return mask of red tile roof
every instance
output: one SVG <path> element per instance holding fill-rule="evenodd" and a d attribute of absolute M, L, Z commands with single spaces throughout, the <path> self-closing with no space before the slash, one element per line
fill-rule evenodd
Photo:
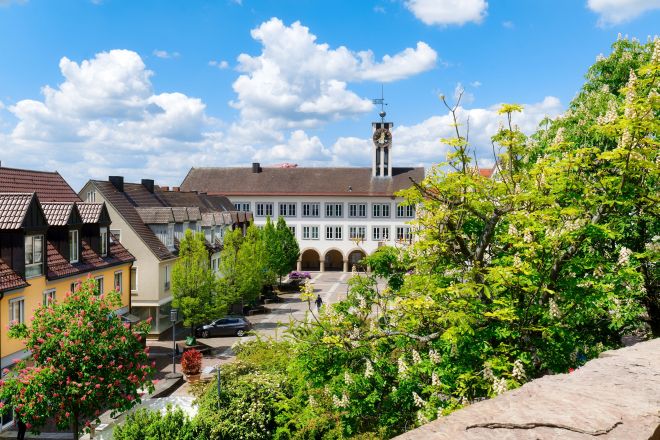
<path fill-rule="evenodd" d="M 58 172 L 37 171 L 0 167 L 0 192 L 12 192 L 29 193 L 36 192 L 39 198 L 40 202 L 77 202 L 81 200 L 75 192 Z"/>
<path fill-rule="evenodd" d="M 0 230 L 4 229 L 7 230 L 19 229 L 23 224 L 26 215 L 33 198 L 35 194 L 29 193 L 0 193 Z"/>
<path fill-rule="evenodd" d="M 103 203 L 98 203 L 82 202 L 76 204 L 81 215 L 83 223 L 98 223 L 103 209 Z"/>
<path fill-rule="evenodd" d="M 479 168 L 479 174 L 484 177 L 489 178 L 493 175 L 494 169 L 495 168 Z"/>
<path fill-rule="evenodd" d="M 74 202 L 49 202 L 47 203 L 41 203 L 41 206 L 49 226 L 64 226 L 68 224 L 71 215 L 74 208 Z"/>
<path fill-rule="evenodd" d="M 135 259 L 119 242 L 113 241 L 110 246 L 106 257 L 102 257 L 95 252 L 85 240 L 81 240 L 82 250 L 80 261 L 76 263 L 70 263 L 67 258 L 58 252 L 49 239 L 47 242 L 47 279 L 53 279 L 79 275 L 83 275 L 88 272 L 134 261 Z"/>
<path fill-rule="evenodd" d="M 0 292 L 4 292 L 20 288 L 27 287 L 28 283 L 19 275 L 15 272 L 0 258 Z"/>

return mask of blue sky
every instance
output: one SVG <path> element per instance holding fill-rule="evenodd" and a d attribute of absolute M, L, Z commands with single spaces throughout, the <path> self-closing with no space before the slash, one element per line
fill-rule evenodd
<path fill-rule="evenodd" d="M 644 40 L 658 31 L 660 0 L 468 0 L 238 1 L 0 0 L 0 159 L 5 166 L 58 170 L 77 188 L 89 178 L 105 178 L 110 174 L 124 174 L 128 179 L 155 178 L 160 184 L 177 185 L 191 166 L 233 166 L 258 161 L 267 164 L 290 162 L 308 166 L 363 166 L 369 164 L 371 122 L 378 111 L 370 103 L 384 85 L 389 118 L 395 123 L 393 159 L 397 165 L 428 165 L 443 160 L 446 150 L 438 140 L 449 133 L 448 117 L 437 97 L 441 92 L 450 97 L 462 87 L 465 91 L 461 115 L 470 116 L 474 145 L 483 164 L 488 164 L 488 140 L 499 123 L 494 108 L 500 102 L 516 102 L 527 106 L 517 123 L 530 132 L 542 117 L 559 115 L 582 84 L 585 72 L 599 53 L 606 53 L 619 32 Z"/>

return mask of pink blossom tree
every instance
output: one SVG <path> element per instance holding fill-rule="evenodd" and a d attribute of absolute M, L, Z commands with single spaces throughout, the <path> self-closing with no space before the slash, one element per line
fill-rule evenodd
<path fill-rule="evenodd" d="M 74 439 L 79 439 L 79 433 L 89 430 L 91 423 L 98 422 L 100 414 L 109 409 L 114 415 L 129 409 L 140 402 L 141 390 L 153 391 L 152 377 L 155 365 L 149 363 L 148 354 L 141 341 L 149 327 L 147 321 L 131 327 L 113 312 L 121 305 L 119 293 L 113 292 L 96 296 L 94 280 L 88 279 L 78 285 L 73 293 L 68 292 L 61 302 L 55 301 L 36 310 L 31 325 L 19 324 L 11 326 L 9 333 L 11 337 L 23 339 L 33 356 L 29 362 L 19 362 L 12 371 L 5 370 L 5 379 L 0 382 L 0 411 L 14 410 L 18 419 L 24 421 L 31 432 L 37 432 L 50 420 L 54 420 L 59 429 L 71 429 Z"/>

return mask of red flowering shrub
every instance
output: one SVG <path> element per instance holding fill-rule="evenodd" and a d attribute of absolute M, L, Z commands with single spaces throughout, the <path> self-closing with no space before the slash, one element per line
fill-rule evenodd
<path fill-rule="evenodd" d="M 188 376 L 193 375 L 200 374 L 201 370 L 202 360 L 202 355 L 197 349 L 191 349 L 184 352 L 181 364 L 183 373 Z"/>
<path fill-rule="evenodd" d="M 20 323 L 11 327 L 9 336 L 24 340 L 32 355 L 32 366 L 27 367 L 24 362 L 19 363 L 0 384 L 0 400 L 5 402 L 4 408 L 0 407 L 0 413 L 13 407 L 17 415 L 34 433 L 50 419 L 55 421 L 59 429 L 71 429 L 76 440 L 81 431 L 87 430 L 92 422 L 97 422 L 103 410 L 112 410 L 114 415 L 129 409 L 140 401 L 140 392 L 153 390 L 151 379 L 154 370 L 148 359 L 148 349 L 143 348 L 141 341 L 150 324 L 146 321 L 131 328 L 113 312 L 122 305 L 117 292 L 95 296 L 95 280 L 89 279 L 77 286 L 75 292 L 66 294 L 63 301 L 56 301 L 37 309 L 30 327 Z"/>

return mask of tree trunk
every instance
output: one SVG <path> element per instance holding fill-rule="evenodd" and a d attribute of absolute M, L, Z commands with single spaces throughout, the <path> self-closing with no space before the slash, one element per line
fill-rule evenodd
<path fill-rule="evenodd" d="M 78 415 L 74 414 L 72 418 L 72 426 L 73 440 L 78 440 L 79 438 L 79 426 Z"/>

